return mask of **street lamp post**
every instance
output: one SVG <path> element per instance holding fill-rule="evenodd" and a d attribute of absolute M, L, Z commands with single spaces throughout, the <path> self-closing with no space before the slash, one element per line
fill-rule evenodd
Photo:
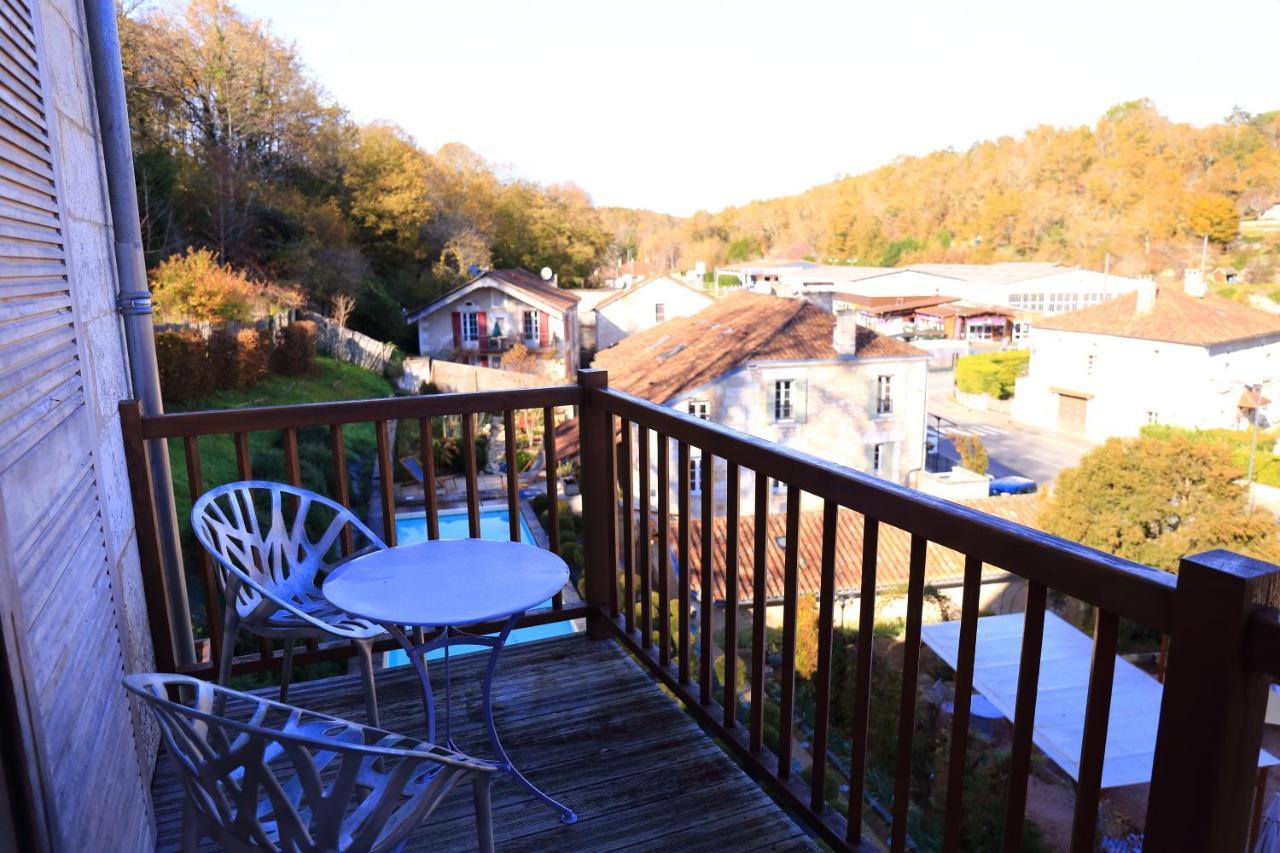
<path fill-rule="evenodd" d="M 1251 410 L 1252 431 L 1247 476 L 1248 500 L 1248 507 L 1250 512 L 1254 511 L 1255 499 L 1254 478 L 1256 445 L 1258 433 L 1258 422 L 1261 404 L 1261 382 L 1246 386 L 1255 394 L 1255 398 L 1251 401 L 1254 405 Z"/>

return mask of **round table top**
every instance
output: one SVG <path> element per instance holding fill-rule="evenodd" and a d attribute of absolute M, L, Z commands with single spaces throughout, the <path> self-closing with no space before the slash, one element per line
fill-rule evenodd
<path fill-rule="evenodd" d="M 347 613 L 381 623 L 429 627 L 466 625 L 505 618 L 530 609 L 546 601 L 562 588 L 570 575 L 566 563 L 555 553 L 524 543 L 463 539 L 428 541 L 381 550 L 355 558 L 330 574 L 321 585 L 324 596 L 334 605 Z"/>

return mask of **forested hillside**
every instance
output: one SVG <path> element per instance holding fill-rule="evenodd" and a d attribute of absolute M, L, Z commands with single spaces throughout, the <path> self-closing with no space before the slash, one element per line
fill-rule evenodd
<path fill-rule="evenodd" d="M 304 68 L 291 45 L 242 15 L 226 0 L 194 0 L 190 4 L 159 7 L 119 17 L 146 254 L 149 267 L 190 246 L 213 250 L 221 260 L 259 282 L 275 281 L 297 287 L 321 311 L 336 292 L 357 298 L 352 324 L 387 340 L 406 337 L 400 309 L 419 305 L 461 280 L 472 265 L 553 267 L 567 286 L 582 285 L 602 261 L 610 241 L 584 192 L 572 186 L 545 186 L 500 177 L 482 157 L 458 143 L 427 153 L 394 124 L 355 125 Z"/>
<path fill-rule="evenodd" d="M 817 187 L 797 195 L 694 216 L 674 223 L 668 217 L 625 211 L 604 211 L 616 239 L 642 257 L 736 261 L 767 254 L 889 266 L 924 261 L 985 262 L 993 260 L 1040 259 L 1099 266 L 1108 252 L 1119 272 L 1156 272 L 1199 253 L 1204 234 L 1217 252 L 1235 239 L 1239 218 L 1253 216 L 1280 200 L 1280 110 L 1253 116 L 1239 109 L 1222 122 L 1202 128 L 1171 122 L 1145 99 L 1113 106 L 1093 127 L 1038 127 L 1019 137 L 980 142 L 964 151 L 940 151 L 921 157 L 904 157 L 871 172 Z M 793 155 L 803 156 L 802 140 Z"/>
<path fill-rule="evenodd" d="M 400 309 L 415 307 L 463 280 L 472 266 L 550 266 L 566 287 L 587 284 L 597 270 L 630 257 L 680 268 L 774 255 L 878 265 L 931 261 L 1052 260 L 1098 267 L 1110 253 L 1113 270 L 1124 273 L 1155 272 L 1197 259 L 1203 237 L 1238 266 L 1252 265 L 1253 281 L 1275 281 L 1278 250 L 1270 244 L 1239 244 L 1238 222 L 1280 201 L 1280 111 L 1254 115 L 1239 110 L 1206 128 L 1171 122 L 1143 99 L 1112 107 L 1093 127 L 1037 127 L 1020 137 L 979 142 L 964 150 L 901 158 L 881 168 L 787 197 L 684 218 L 638 210 L 593 207 L 588 193 L 572 185 L 546 186 L 510 177 L 458 142 L 429 153 L 391 122 L 357 126 L 302 65 L 292 45 L 236 11 L 228 0 L 177 0 L 120 17 L 146 255 L 151 269 L 188 248 L 212 251 L 169 271 L 176 292 L 200 289 L 190 270 L 222 271 L 221 282 L 282 286 L 261 304 L 287 304 L 293 291 L 322 311 L 339 292 L 355 297 L 352 325 L 384 339 L 406 340 Z M 804 157 L 804 140 L 797 137 L 794 148 L 777 156 Z"/>

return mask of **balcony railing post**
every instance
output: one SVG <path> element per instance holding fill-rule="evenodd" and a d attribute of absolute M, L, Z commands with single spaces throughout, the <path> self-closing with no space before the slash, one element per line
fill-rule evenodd
<path fill-rule="evenodd" d="M 1144 848 L 1152 850 L 1238 850 L 1244 848 L 1249 830 L 1250 809 L 1267 700 L 1268 678 L 1247 664 L 1246 646 L 1249 622 L 1278 580 L 1280 567 L 1219 549 L 1181 559 L 1164 690 L 1147 813 Z"/>
<path fill-rule="evenodd" d="M 170 592 L 164 569 L 157 512 L 148 462 L 148 449 L 142 433 L 142 404 L 135 400 L 123 400 L 119 405 L 126 466 L 130 482 L 132 504 L 146 606 L 156 666 L 159 671 L 172 672 L 177 670 L 178 650 L 178 636 L 170 603 Z"/>
<path fill-rule="evenodd" d="M 608 411 L 591 400 L 591 392 L 608 389 L 607 371 L 598 369 L 579 369 L 576 375 L 584 396 L 579 406 L 580 452 L 580 484 L 586 537 L 584 550 L 586 598 L 592 609 L 588 618 L 588 632 L 593 638 L 600 639 L 611 636 L 609 626 L 605 624 L 610 605 L 610 591 L 615 582 L 615 567 L 609 551 L 609 538 L 606 531 L 614 518 L 614 495 L 609 476 L 608 456 L 612 451 L 612 433 Z"/>

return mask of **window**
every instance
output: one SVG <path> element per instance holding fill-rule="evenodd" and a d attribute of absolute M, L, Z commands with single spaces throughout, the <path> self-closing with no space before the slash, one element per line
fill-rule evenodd
<path fill-rule="evenodd" d="M 1152 410 L 1148 410 L 1146 413 L 1146 419 L 1148 424 L 1159 424 L 1159 415 L 1158 411 Z"/>
<path fill-rule="evenodd" d="M 771 478 L 771 492 L 774 494 L 780 494 L 785 493 L 787 487 L 785 483 L 776 478 Z"/>
<path fill-rule="evenodd" d="M 1024 322 L 1019 322 L 1014 324 L 1013 329 L 1013 336 L 1014 340 L 1024 340 L 1029 336 L 1030 330 L 1030 323 Z"/>
<path fill-rule="evenodd" d="M 1093 375 L 1097 360 L 1096 354 L 1091 352 L 1087 355 L 1086 362 L 1086 375 Z"/>
<path fill-rule="evenodd" d="M 661 323 L 665 321 L 665 303 L 656 303 L 654 309 L 656 323 Z"/>
<path fill-rule="evenodd" d="M 691 455 L 689 460 L 690 474 L 690 491 L 694 494 L 700 494 L 702 490 L 702 461 L 700 455 Z"/>
<path fill-rule="evenodd" d="M 539 318 L 539 312 L 535 311 L 525 311 L 523 315 L 523 332 L 525 340 L 531 340 L 536 341 L 540 339 Z"/>
<path fill-rule="evenodd" d="M 888 375 L 882 375 L 877 378 L 876 414 L 891 414 L 893 410 L 892 392 L 891 385 L 892 377 Z"/>
<path fill-rule="evenodd" d="M 461 315 L 462 325 L 462 336 L 464 341 L 477 341 L 479 337 L 479 332 L 478 313 L 474 312 L 466 312 Z"/>
<path fill-rule="evenodd" d="M 873 473 L 881 477 L 889 477 L 892 460 L 892 443 L 878 443 L 873 446 Z"/>
<path fill-rule="evenodd" d="M 774 398 L 773 402 L 774 412 L 774 420 L 779 421 L 791 421 L 794 416 L 794 408 L 792 395 L 793 385 L 793 380 L 779 380 L 774 382 Z"/>
<path fill-rule="evenodd" d="M 709 401 L 697 400 L 687 402 L 687 409 L 689 415 L 705 420 L 709 420 L 710 410 L 710 405 Z"/>

